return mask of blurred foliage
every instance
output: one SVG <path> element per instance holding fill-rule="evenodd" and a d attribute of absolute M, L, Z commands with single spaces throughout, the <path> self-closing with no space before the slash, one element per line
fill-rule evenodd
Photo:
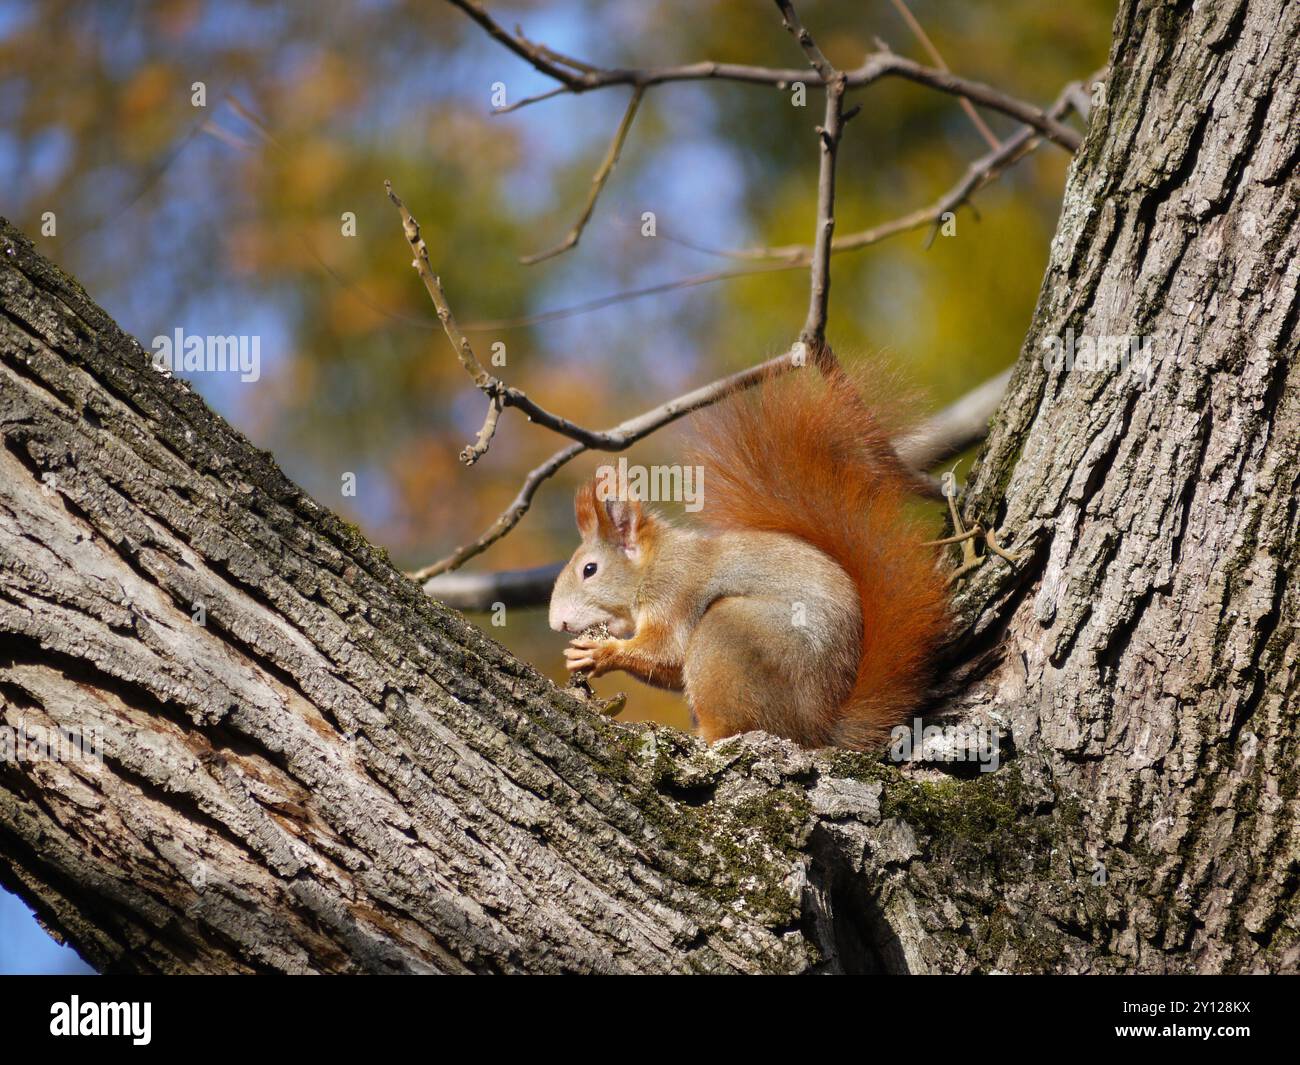
<path fill-rule="evenodd" d="M 697 82 L 652 90 L 580 246 L 542 265 L 521 267 L 517 257 L 551 246 L 571 227 L 628 97 L 626 88 L 552 99 L 504 117 L 488 115 L 493 82 L 513 101 L 551 86 L 448 5 L 428 0 L 345 2 L 0 0 L 0 212 L 15 220 L 143 342 L 169 332 L 261 335 L 263 376 L 256 385 L 196 378 L 205 396 L 320 500 L 358 523 L 402 564 L 421 565 L 475 535 L 512 499 L 523 473 L 562 443 L 508 411 L 489 456 L 468 471 L 455 459 L 485 412 L 434 320 L 381 183 L 389 177 L 417 215 L 458 317 L 469 324 L 516 318 L 729 265 L 728 261 L 639 235 L 642 212 L 655 211 L 660 232 L 719 249 L 810 240 L 815 209 L 817 92 L 799 109 L 777 88 Z M 957 234 L 926 247 L 922 231 L 834 259 L 830 333 L 840 353 L 882 352 L 930 405 L 953 399 L 1014 359 L 1036 299 L 1069 159 L 1050 144 L 980 194 L 959 216 Z M 500 340 L 508 358 L 500 373 L 547 406 L 593 426 L 608 426 L 681 390 L 785 349 L 806 313 L 806 276 L 800 270 L 691 288 L 538 325 L 474 330 L 481 359 Z M 803 61 L 771 4 L 754 0 L 557 2 L 487 6 L 501 22 L 561 50 L 611 67 L 715 59 L 798 67 Z M 869 88 L 841 147 L 837 232 L 844 235 L 927 203 L 948 188 L 986 147 L 954 99 L 898 80 Z M 1040 104 L 1105 62 L 1114 0 L 1045 5 L 1034 0 L 912 0 L 912 9 L 952 68 Z M 925 58 L 889 0 L 805 0 L 800 14 L 835 63 L 854 67 L 879 36 L 898 52 Z M 544 488 L 518 530 L 472 566 L 538 565 L 572 550 L 571 489 L 599 460 L 585 457 Z M 493 634 L 558 678 L 562 643 L 538 612 L 514 611 Z M 686 723 L 682 703 L 638 688 L 628 714 Z M 632 461 L 673 461 L 671 432 L 636 448 Z M 357 473 L 357 496 L 340 496 L 342 473 Z M 57 236 L 39 236 L 45 211 L 57 214 Z M 605 692 L 636 684 L 618 675 L 597 684 Z M 357 236 L 342 236 L 341 215 L 356 214 Z M 206 85 L 206 108 L 191 105 L 194 82 Z M 999 136 L 1015 124 L 986 113 Z"/>

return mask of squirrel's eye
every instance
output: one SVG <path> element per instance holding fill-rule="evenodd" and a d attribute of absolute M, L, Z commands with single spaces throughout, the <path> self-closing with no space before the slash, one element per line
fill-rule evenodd
<path fill-rule="evenodd" d="M 584 567 L 582 573 L 583 578 L 586 579 L 594 575 L 597 571 L 597 563 L 593 562 L 588 562 Z"/>

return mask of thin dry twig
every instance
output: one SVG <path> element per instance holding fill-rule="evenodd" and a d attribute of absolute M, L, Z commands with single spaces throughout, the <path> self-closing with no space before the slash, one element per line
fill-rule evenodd
<path fill-rule="evenodd" d="M 530 63 L 538 71 L 559 81 L 573 91 L 582 91 L 582 79 L 563 64 L 551 59 L 540 49 L 521 34 L 512 35 L 483 10 L 475 0 L 448 0 L 451 4 L 464 12 L 495 40 Z"/>
<path fill-rule="evenodd" d="M 801 23 L 790 0 L 775 0 L 785 27 L 798 43 L 826 86 L 825 116 L 822 125 L 817 128 L 820 149 L 817 218 L 814 243 L 810 257 L 810 291 L 809 310 L 799 338 L 806 350 L 825 371 L 834 360 L 825 337 L 829 303 L 831 252 L 835 222 L 834 215 L 836 159 L 845 119 L 844 109 L 845 80 L 818 47 L 809 32 Z"/>
<path fill-rule="evenodd" d="M 532 265 L 556 256 L 576 246 L 586 226 L 592 215 L 601 191 L 617 163 L 645 90 L 643 86 L 637 85 L 634 89 L 628 105 L 605 155 L 592 180 L 592 186 L 583 211 L 565 238 L 557 245 L 542 252 L 519 258 L 523 265 Z"/>
<path fill-rule="evenodd" d="M 459 458 L 467 466 L 471 466 L 486 453 L 494 436 L 500 415 L 504 407 L 500 395 L 494 394 L 489 397 L 489 404 L 484 423 L 478 434 L 474 443 L 465 447 L 460 454 Z"/>
<path fill-rule="evenodd" d="M 475 443 L 462 450 L 461 459 L 470 465 L 486 452 L 496 427 L 500 407 L 515 407 L 524 412 L 529 419 L 588 447 L 605 448 L 610 446 L 609 435 L 587 429 L 538 405 L 521 390 L 508 386 L 489 372 L 478 360 L 468 339 L 457 324 L 439 278 L 432 268 L 418 222 L 392 188 L 391 182 L 385 181 L 386 194 L 400 212 L 405 237 L 413 255 L 412 265 L 423 282 L 445 331 L 462 365 L 476 386 L 489 397 L 493 405 Z"/>
<path fill-rule="evenodd" d="M 542 73 L 558 81 L 571 93 L 581 93 L 616 85 L 650 87 L 671 82 L 702 80 L 724 80 L 786 88 L 797 81 L 816 86 L 826 84 L 820 71 L 811 77 L 806 70 L 704 61 L 685 65 L 638 68 L 603 68 L 588 63 L 583 71 L 553 58 L 557 53 L 504 29 L 474 0 L 447 0 L 474 20 L 492 37 Z M 901 77 L 1008 115 L 1038 129 L 1042 134 L 1072 152 L 1080 142 L 1079 134 L 1032 105 L 985 84 L 936 68 L 932 68 L 883 49 L 870 53 L 859 67 L 843 73 L 845 90 L 864 88 L 885 77 Z M 558 94 L 551 92 L 535 98 L 531 102 Z"/>
<path fill-rule="evenodd" d="M 770 263 L 744 269 L 706 272 L 638 288 L 621 291 L 576 304 L 516 317 L 475 321 L 462 327 L 467 333 L 493 332 L 539 325 L 582 315 L 635 299 L 726 281 L 764 274 L 804 269 L 809 263 L 805 260 Z"/>
<path fill-rule="evenodd" d="M 384 182 L 387 196 L 398 210 L 402 221 L 404 234 L 413 254 L 412 265 L 421 279 L 447 335 L 462 365 L 477 387 L 486 390 L 493 377 L 478 360 L 468 339 L 459 329 L 438 276 L 432 269 L 426 244 L 423 239 L 419 223 L 393 189 L 391 181 Z"/>
<path fill-rule="evenodd" d="M 769 375 L 784 372 L 801 364 L 789 352 L 742 371 L 719 379 L 648 410 L 596 436 L 603 440 L 601 444 L 574 443 L 558 451 L 528 474 L 514 500 L 482 535 L 438 561 L 408 574 L 414 580 L 422 582 L 438 574 L 453 570 L 506 535 L 528 511 L 535 493 L 542 483 L 583 452 L 593 449 L 616 451 L 629 447 L 654 431 L 704 407 L 714 404 L 731 393 L 752 387 Z"/>
<path fill-rule="evenodd" d="M 925 31 L 910 9 L 905 0 L 891 0 L 892 4 L 924 49 L 935 67 L 949 73 L 950 69 Z M 970 120 L 992 150 L 997 151 L 1001 143 L 968 98 L 961 97 L 958 102 Z"/>
<path fill-rule="evenodd" d="M 1008 369 L 965 395 L 895 441 L 895 449 L 900 458 L 917 472 L 922 472 L 978 443 L 986 435 L 988 424 L 1004 393 L 1010 373 Z M 563 562 L 555 562 L 547 565 L 521 570 L 508 570 L 468 573 L 442 571 L 424 580 L 424 591 L 447 604 L 460 610 L 489 610 L 497 601 L 509 606 L 537 606 L 545 603 Z"/>
<path fill-rule="evenodd" d="M 465 332 L 488 332 L 527 327 L 575 317 L 640 298 L 768 273 L 800 269 L 810 265 L 813 248 L 804 244 L 733 249 L 716 249 L 661 231 L 658 237 L 701 253 L 739 261 L 766 261 L 761 268 L 737 269 L 703 272 L 668 282 L 626 290 L 572 305 L 511 318 L 478 321 L 462 325 Z M 992 151 L 970 163 L 960 180 L 932 203 L 872 227 L 832 239 L 832 255 L 862 249 L 902 233 L 928 227 L 937 232 L 945 214 L 957 211 L 970 197 L 1038 148 L 1045 141 L 1033 126 L 1023 126 Z M 1088 84 L 1105 74 L 1102 69 L 1082 83 L 1075 81 L 1065 86 L 1047 112 L 1058 120 L 1073 110 L 1077 110 L 1080 84 Z"/>
<path fill-rule="evenodd" d="M 802 24 L 797 15 L 790 0 L 774 0 L 782 16 L 784 28 L 792 35 L 803 50 L 810 64 L 820 76 L 823 82 L 828 84 L 839 79 L 839 73 L 817 46 L 810 33 Z"/>
<path fill-rule="evenodd" d="M 862 249 L 895 235 L 929 225 L 937 227 L 946 213 L 953 212 L 968 202 L 971 196 L 1040 146 L 1043 140 L 1033 126 L 1023 126 L 995 148 L 972 162 L 957 182 L 931 204 L 867 229 L 835 239 L 832 244 L 832 254 Z M 794 263 L 805 262 L 813 250 L 806 245 L 786 245 L 725 252 L 726 257 L 743 260 L 782 260 Z M 1074 99 L 1080 83 L 1076 81 L 1065 86 L 1047 112 L 1057 119 L 1065 117 L 1074 106 Z"/>

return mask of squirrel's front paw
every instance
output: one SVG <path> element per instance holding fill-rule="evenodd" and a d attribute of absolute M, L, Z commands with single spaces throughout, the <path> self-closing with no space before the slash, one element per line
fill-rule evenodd
<path fill-rule="evenodd" d="M 564 652 L 566 668 L 571 672 L 582 671 L 598 677 L 612 668 L 612 661 L 617 652 L 618 641 L 580 636 L 572 640 Z"/>

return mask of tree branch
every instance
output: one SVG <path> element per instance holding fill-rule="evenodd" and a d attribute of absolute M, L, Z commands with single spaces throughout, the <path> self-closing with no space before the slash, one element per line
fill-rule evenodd
<path fill-rule="evenodd" d="M 447 606 L 463 611 L 489 611 L 499 603 L 507 607 L 535 607 L 547 604 L 556 579 L 565 563 L 558 561 L 531 568 L 471 573 L 459 572 L 445 572 L 430 578 L 423 583 L 423 591 Z"/>
<path fill-rule="evenodd" d="M 807 244 L 730 249 L 712 248 L 660 231 L 660 238 L 701 253 L 741 261 L 772 260 L 761 268 L 723 270 L 703 272 L 668 282 L 626 290 L 576 304 L 512 318 L 476 321 L 462 325 L 465 332 L 490 332 L 531 326 L 579 316 L 632 300 L 715 283 L 740 279 L 757 274 L 799 269 L 810 265 L 813 248 Z M 864 230 L 832 239 L 831 254 L 860 250 L 894 236 L 928 226 L 937 227 L 945 213 L 958 210 L 970 197 L 1037 149 L 1044 142 L 1036 127 L 1024 125 L 997 148 L 972 162 L 958 182 L 932 203 Z M 1063 89 L 1047 112 L 1058 121 L 1073 110 L 1083 113 L 1080 106 L 1088 101 L 1085 93 L 1080 100 L 1081 86 L 1105 75 L 1104 67 L 1084 82 L 1071 82 Z"/>
<path fill-rule="evenodd" d="M 905 0 L 891 0 L 893 6 L 927 53 L 935 67 L 949 73 L 950 69 L 924 29 L 911 11 Z M 1001 146 L 999 140 L 980 115 L 968 98 L 960 97 L 959 103 L 971 122 L 993 152 Z"/>
<path fill-rule="evenodd" d="M 412 265 L 423 282 L 445 331 L 463 366 L 476 386 L 488 396 L 492 404 L 488 416 L 476 442 L 462 451 L 461 459 L 470 465 L 486 452 L 495 429 L 500 407 L 515 407 L 524 412 L 530 420 L 592 448 L 606 449 L 620 445 L 607 434 L 588 430 L 538 405 L 521 390 L 508 386 L 486 370 L 478 360 L 467 337 L 457 324 L 438 276 L 432 269 L 418 222 L 392 188 L 391 182 L 385 181 L 385 188 L 388 196 L 400 212 L 405 236 L 414 256 Z"/>
<path fill-rule="evenodd" d="M 1012 372 L 1009 368 L 980 385 L 894 441 L 895 450 L 902 461 L 917 471 L 925 471 L 981 442 L 987 434 L 990 422 L 1006 390 Z"/>
<path fill-rule="evenodd" d="M 895 450 L 901 460 L 919 473 L 981 441 L 1005 390 L 1010 373 L 1008 369 L 970 392 L 923 422 L 915 429 L 895 440 Z M 533 607 L 546 604 L 562 562 L 554 563 L 526 569 L 493 571 L 469 574 L 444 571 L 425 580 L 423 586 L 425 592 L 449 606 L 466 611 L 490 610 L 499 602 L 507 606 Z"/>
<path fill-rule="evenodd" d="M 790 0 L 774 0 L 783 18 L 783 24 L 803 49 L 810 63 L 827 85 L 824 124 L 817 128 L 820 149 L 817 218 L 815 237 L 810 263 L 810 294 L 808 314 L 800 334 L 800 341 L 821 367 L 834 358 L 827 347 L 825 334 L 829 303 L 831 251 L 835 221 L 834 214 L 836 157 L 844 123 L 843 103 L 845 90 L 845 80 L 824 55 L 798 17 Z"/>
<path fill-rule="evenodd" d="M 521 257 L 520 262 L 525 265 L 532 265 L 558 255 L 576 246 L 593 212 L 601 191 L 617 163 L 622 149 L 632 125 L 645 88 L 639 84 L 634 89 L 625 112 L 603 160 L 592 179 L 592 187 L 583 211 L 566 237 L 557 245 L 548 250 L 529 256 Z"/>
<path fill-rule="evenodd" d="M 574 458 L 590 449 L 617 451 L 630 446 L 656 430 L 694 411 L 713 404 L 733 392 L 751 387 L 770 374 L 783 372 L 797 365 L 789 352 L 747 369 L 717 380 L 644 412 L 602 433 L 590 434 L 600 442 L 592 444 L 576 443 L 558 451 L 528 474 L 514 500 L 482 535 L 442 559 L 408 574 L 414 580 L 421 582 L 439 574 L 455 569 L 506 535 L 528 511 L 533 497 L 542 483 Z"/>
<path fill-rule="evenodd" d="M 485 29 L 492 37 L 542 73 L 557 80 L 570 92 L 580 93 L 616 85 L 647 87 L 672 82 L 702 80 L 723 80 L 785 88 L 795 82 L 824 86 L 826 79 L 819 71 L 811 78 L 805 70 L 707 61 L 675 66 L 636 68 L 603 68 L 589 64 L 587 70 L 577 71 L 557 64 L 542 47 L 505 30 L 473 0 L 447 0 Z M 987 85 L 940 69 L 928 67 L 885 50 L 870 53 L 858 68 L 843 73 L 845 90 L 864 88 L 885 77 L 901 77 L 942 92 L 961 97 L 1034 126 L 1041 133 L 1072 153 L 1081 141 L 1078 133 L 1054 120 L 1034 106 Z M 551 91 L 528 102 L 558 95 Z"/>
<path fill-rule="evenodd" d="M 802 24 L 790 0 L 775 0 L 777 6 L 782 15 L 783 25 L 803 50 L 810 64 L 818 73 L 823 83 L 832 84 L 839 79 L 839 73 L 816 44 L 810 33 Z"/>

